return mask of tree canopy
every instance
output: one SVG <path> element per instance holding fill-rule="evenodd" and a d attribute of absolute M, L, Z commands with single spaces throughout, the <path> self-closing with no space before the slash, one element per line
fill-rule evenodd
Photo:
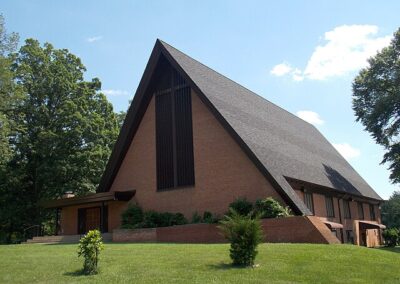
<path fill-rule="evenodd" d="M 84 78 L 85 68 L 80 59 L 65 49 L 55 49 L 49 42 L 42 45 L 36 40 L 28 39 L 18 52 L 10 56 L 12 80 L 20 94 L 20 99 L 12 110 L 11 119 L 16 128 L 7 136 L 12 153 L 0 178 L 0 230 L 8 234 L 19 233 L 28 226 L 42 223 L 52 218 L 37 205 L 40 200 L 61 197 L 67 190 L 79 195 L 95 191 L 101 177 L 119 131 L 119 122 L 112 106 L 101 92 L 101 82 L 97 77 L 87 82 Z"/>
<path fill-rule="evenodd" d="M 400 191 L 395 191 L 391 196 L 388 201 L 385 202 L 382 206 L 382 222 L 389 228 L 399 228 L 400 230 Z"/>
<path fill-rule="evenodd" d="M 400 127 L 400 29 L 394 33 L 394 36 L 389 46 L 384 48 L 373 57 L 368 60 L 369 66 L 361 70 L 353 83 L 353 109 L 357 118 L 364 126 L 366 130 L 370 133 L 377 143 L 385 147 L 385 152 L 382 163 L 387 163 L 391 172 L 390 179 L 395 183 L 400 183 L 400 143 L 399 139 Z"/>

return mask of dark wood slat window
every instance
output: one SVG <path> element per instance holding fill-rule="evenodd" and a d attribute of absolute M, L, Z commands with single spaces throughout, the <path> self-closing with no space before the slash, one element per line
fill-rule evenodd
<path fill-rule="evenodd" d="M 364 211 L 363 204 L 362 202 L 358 202 L 358 216 L 359 220 L 364 220 Z"/>
<path fill-rule="evenodd" d="M 157 167 L 157 190 L 163 190 L 183 186 L 189 186 L 195 184 L 193 145 L 192 116 L 191 95 L 191 90 L 182 77 L 175 71 L 171 69 L 171 86 L 169 88 L 155 92 L 156 114 L 156 133 Z"/>
<path fill-rule="evenodd" d="M 344 214 L 344 218 L 347 219 L 351 219 L 351 215 L 350 204 L 349 200 L 343 200 Z"/>
<path fill-rule="evenodd" d="M 373 222 L 374 221 L 376 220 L 375 211 L 374 205 L 370 204 L 369 206 L 370 212 L 370 218 Z"/>
<path fill-rule="evenodd" d="M 306 205 L 310 211 L 314 214 L 315 214 L 314 209 L 313 198 L 313 194 L 309 192 L 305 192 L 304 195 L 304 200 Z"/>
<path fill-rule="evenodd" d="M 333 198 L 333 197 L 326 196 L 325 199 L 327 213 L 327 217 L 335 217 L 334 207 Z"/>
<path fill-rule="evenodd" d="M 174 187 L 174 163 L 173 158 L 174 154 L 173 149 L 173 140 L 172 123 L 173 121 L 171 104 L 172 106 L 172 97 L 171 93 L 166 93 L 155 96 L 156 104 L 156 141 L 157 179 L 158 189 L 161 189 Z"/>

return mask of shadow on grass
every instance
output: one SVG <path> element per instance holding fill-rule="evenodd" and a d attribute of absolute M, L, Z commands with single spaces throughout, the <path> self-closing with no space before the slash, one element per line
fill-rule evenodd
<path fill-rule="evenodd" d="M 240 269 L 248 269 L 253 267 L 245 266 L 233 265 L 230 263 L 224 263 L 222 262 L 218 264 L 211 264 L 207 265 L 208 268 L 216 270 L 230 270 L 235 269 L 233 270 Z"/>
<path fill-rule="evenodd" d="M 93 276 L 98 274 L 99 272 L 99 271 L 96 273 L 90 274 L 86 274 L 83 269 L 79 269 L 74 271 L 68 272 L 66 272 L 62 275 L 69 276 L 79 277 L 84 276 Z"/>
<path fill-rule="evenodd" d="M 86 276 L 88 275 L 84 273 L 83 269 L 79 269 L 74 271 L 68 272 L 66 272 L 62 275 L 68 276 L 72 276 L 77 277 L 82 276 Z"/>
<path fill-rule="evenodd" d="M 396 246 L 398 247 L 384 247 L 379 248 L 377 249 L 382 250 L 396 253 L 400 253 L 400 246 Z"/>

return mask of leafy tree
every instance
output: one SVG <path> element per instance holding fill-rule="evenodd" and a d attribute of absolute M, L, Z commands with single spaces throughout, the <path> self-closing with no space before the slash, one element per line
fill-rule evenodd
<path fill-rule="evenodd" d="M 388 201 L 385 202 L 382 206 L 382 212 L 381 210 L 382 218 L 382 222 L 389 228 L 396 228 L 400 229 L 400 191 L 395 191 L 391 196 Z"/>
<path fill-rule="evenodd" d="M 72 191 L 79 195 L 95 191 L 115 141 L 119 128 L 112 106 L 100 91 L 102 85 L 97 78 L 85 82 L 83 75 L 86 70 L 80 59 L 65 49 L 55 49 L 49 42 L 41 46 L 37 40 L 29 38 L 14 57 L 12 68 L 15 84 L 23 93 L 22 101 L 15 110 L 13 119 L 18 128 L 11 138 L 13 154 L 7 166 L 7 173 L 0 178 L 1 189 L 0 212 L 1 229 L 10 232 L 17 231 L 21 232 L 22 228 L 48 220 L 50 216 L 38 206 L 38 200 L 57 198 L 67 191 Z"/>
<path fill-rule="evenodd" d="M 89 275 L 98 273 L 98 264 L 100 251 L 104 250 L 104 246 L 101 235 L 100 231 L 96 230 L 90 230 L 85 236 L 81 238 L 79 243 L 78 250 L 78 257 L 84 256 L 83 273 Z"/>
<path fill-rule="evenodd" d="M 4 166 L 11 154 L 11 151 L 9 143 L 9 139 L 12 129 L 12 122 L 10 116 L 12 108 L 18 103 L 17 96 L 18 92 L 16 92 L 10 67 L 12 61 L 10 54 L 16 50 L 19 39 L 18 34 L 14 33 L 7 34 L 4 18 L 0 13 L 0 167 Z"/>
<path fill-rule="evenodd" d="M 395 183 L 400 182 L 400 143 L 399 139 L 400 123 L 400 29 L 395 32 L 390 45 L 384 48 L 373 57 L 368 60 L 369 66 L 361 70 L 359 74 L 355 79 L 353 83 L 353 109 L 357 118 L 357 121 L 361 121 L 365 128 L 372 136 L 378 144 L 383 145 L 386 150 L 382 163 L 388 163 L 391 172 L 390 179 Z"/>

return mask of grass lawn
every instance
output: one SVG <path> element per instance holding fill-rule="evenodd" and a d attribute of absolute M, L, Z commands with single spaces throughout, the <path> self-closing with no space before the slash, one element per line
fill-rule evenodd
<path fill-rule="evenodd" d="M 400 250 L 396 248 L 390 250 L 384 249 L 370 249 L 349 245 L 274 244 L 264 244 L 260 246 L 256 262 L 259 268 L 233 268 L 229 265 L 228 244 L 203 245 L 175 244 L 114 244 L 105 244 L 105 249 L 102 253 L 100 263 L 100 274 L 92 276 L 84 276 L 80 274 L 82 259 L 77 258 L 77 245 L 14 245 L 0 246 L 0 283 L 61 283 L 82 282 L 105 283 L 155 283 L 159 284 L 170 283 L 400 283 Z"/>

